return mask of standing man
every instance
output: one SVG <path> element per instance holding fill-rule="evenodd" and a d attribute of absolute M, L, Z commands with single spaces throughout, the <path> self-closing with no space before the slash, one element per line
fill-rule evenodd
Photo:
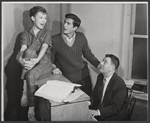
<path fill-rule="evenodd" d="M 61 71 L 64 76 L 72 82 L 75 83 L 81 84 L 82 86 L 82 90 L 89 95 L 91 94 L 92 88 L 91 79 L 89 73 L 89 69 L 86 61 L 83 60 L 82 56 L 85 58 L 93 65 L 97 68 L 99 68 L 100 61 L 93 55 L 89 47 L 88 48 L 88 43 L 86 38 L 84 34 L 81 32 L 76 32 L 79 27 L 81 23 L 81 20 L 74 14 L 73 14 L 70 13 L 65 15 L 64 26 L 63 25 L 64 29 L 63 32 L 52 37 L 52 41 L 54 56 L 55 62 L 57 65 L 57 66 Z"/>
<path fill-rule="evenodd" d="M 111 54 L 107 54 L 101 63 L 100 68 L 100 72 L 102 73 L 98 75 L 96 84 L 94 88 L 90 97 L 90 116 L 96 118 L 99 122 L 100 120 L 111 121 L 124 120 L 124 117 L 125 119 L 127 112 L 126 101 L 128 95 L 127 94 L 127 89 L 125 84 L 122 78 L 119 77 L 115 72 L 119 65 L 119 59 L 115 56 Z"/>

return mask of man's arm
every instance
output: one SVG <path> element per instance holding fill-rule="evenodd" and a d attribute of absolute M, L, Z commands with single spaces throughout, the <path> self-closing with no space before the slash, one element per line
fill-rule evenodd
<path fill-rule="evenodd" d="M 51 52 L 52 56 L 51 54 L 51 60 L 54 65 L 55 63 L 55 58 L 56 52 L 54 48 L 54 47 L 51 48 Z"/>
<path fill-rule="evenodd" d="M 98 91 L 102 77 L 102 74 L 99 74 L 97 78 L 97 80 L 94 88 L 90 96 L 89 107 L 90 108 L 89 111 L 91 117 L 97 116 L 101 116 L 99 109 L 97 109 L 96 111 L 95 106 L 96 108 L 99 103 L 98 94 L 99 91 Z M 94 107 L 95 110 L 93 110 Z"/>
<path fill-rule="evenodd" d="M 112 99 L 111 100 L 110 105 L 106 106 L 108 107 L 102 108 L 98 108 L 99 112 L 100 110 L 101 117 L 102 119 L 108 117 L 112 116 L 120 112 L 121 109 L 123 105 L 127 92 L 126 93 L 127 89 L 126 91 L 126 86 L 122 85 L 120 85 L 118 89 L 117 89 L 113 95 Z"/>
<path fill-rule="evenodd" d="M 53 37 L 52 39 L 52 43 L 53 47 L 51 49 L 51 55 L 52 53 L 51 58 L 53 70 L 53 74 L 62 74 L 62 73 L 59 68 L 55 65 L 56 61 L 55 60 L 56 51 L 53 44 L 54 44 L 53 41 Z"/>
<path fill-rule="evenodd" d="M 84 34 L 83 35 L 83 40 L 85 40 L 85 44 L 84 44 L 83 48 L 82 52 L 83 50 L 83 55 L 91 64 L 97 68 L 101 67 L 100 66 L 100 62 L 95 56 L 92 52 L 88 45 L 87 39 L 86 38 Z"/>

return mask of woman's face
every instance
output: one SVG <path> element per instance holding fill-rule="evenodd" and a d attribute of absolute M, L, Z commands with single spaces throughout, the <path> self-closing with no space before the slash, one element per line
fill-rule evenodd
<path fill-rule="evenodd" d="M 32 18 L 34 25 L 37 29 L 43 29 L 44 28 L 47 21 L 47 14 L 45 13 L 39 12 L 34 16 L 32 16 Z"/>

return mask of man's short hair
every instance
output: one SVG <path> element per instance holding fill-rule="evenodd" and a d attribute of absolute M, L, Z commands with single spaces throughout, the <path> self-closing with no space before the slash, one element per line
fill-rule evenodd
<path fill-rule="evenodd" d="M 119 63 L 119 58 L 112 54 L 106 54 L 105 57 L 109 57 L 111 59 L 112 65 L 113 63 L 115 67 L 115 71 L 119 66 L 120 62 Z"/>
<path fill-rule="evenodd" d="M 32 8 L 31 8 L 29 12 L 30 17 L 35 16 L 38 12 L 42 12 L 43 14 L 47 14 L 47 13 L 46 9 L 40 6 L 36 6 Z"/>
<path fill-rule="evenodd" d="M 65 18 L 69 18 L 73 20 L 73 26 L 76 27 L 77 25 L 78 29 L 81 23 L 81 20 L 80 19 L 77 15 L 70 13 L 69 13 L 65 15 Z"/>

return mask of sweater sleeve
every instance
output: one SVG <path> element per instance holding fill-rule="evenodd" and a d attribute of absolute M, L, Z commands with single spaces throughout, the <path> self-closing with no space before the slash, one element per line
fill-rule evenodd
<path fill-rule="evenodd" d="M 83 35 L 83 39 L 85 43 L 84 44 L 82 52 L 83 52 L 83 56 L 94 66 L 97 67 L 98 66 L 100 62 L 95 56 L 92 52 L 88 45 L 87 39 L 86 38 L 84 34 Z"/>
<path fill-rule="evenodd" d="M 54 48 L 52 46 L 51 51 L 52 55 L 51 56 L 51 61 L 54 65 L 55 63 L 55 55 L 56 53 Z"/>
<path fill-rule="evenodd" d="M 55 43 L 54 44 L 55 39 L 53 35 L 52 37 L 52 46 L 51 51 L 52 55 L 51 56 L 51 61 L 54 65 L 55 61 L 55 54 L 56 56 Z"/>

